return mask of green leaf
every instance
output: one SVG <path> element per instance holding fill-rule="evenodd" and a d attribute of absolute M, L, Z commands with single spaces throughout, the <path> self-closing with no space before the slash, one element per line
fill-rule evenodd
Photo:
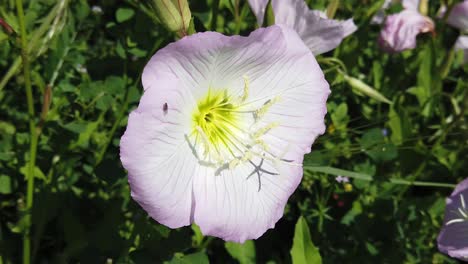
<path fill-rule="evenodd" d="M 202 244 L 204 237 L 201 231 L 201 230 L 198 225 L 194 224 L 191 225 L 192 230 L 194 233 L 192 237 L 192 242 L 193 240 L 194 245 L 199 246 Z"/>
<path fill-rule="evenodd" d="M 121 23 L 126 21 L 130 19 L 134 16 L 135 12 L 133 9 L 127 8 L 119 8 L 116 13 L 116 18 L 117 22 Z"/>
<path fill-rule="evenodd" d="M 234 259 L 238 260 L 240 264 L 245 264 L 256 263 L 256 258 L 255 245 L 253 241 L 252 240 L 248 240 L 243 244 L 235 243 L 231 242 L 227 242 L 225 243 L 225 247 L 228 252 Z"/>
<path fill-rule="evenodd" d="M 303 166 L 304 170 L 307 170 L 315 172 L 319 172 L 337 176 L 339 175 L 362 180 L 368 181 L 372 181 L 373 177 L 369 175 L 341 169 L 331 167 L 317 166 Z M 434 182 L 412 181 L 408 180 L 393 178 L 395 179 L 389 179 L 390 183 L 403 185 L 424 186 L 441 187 L 446 188 L 453 188 L 457 185 L 453 184 Z"/>
<path fill-rule="evenodd" d="M 122 77 L 114 76 L 109 76 L 105 81 L 104 86 L 104 90 L 108 93 L 114 95 L 121 95 L 125 93 L 125 85 L 126 85 L 125 81 Z"/>
<path fill-rule="evenodd" d="M 342 217 L 341 222 L 341 223 L 345 225 L 349 225 L 353 223 L 356 217 L 362 214 L 363 211 L 361 203 L 358 201 L 354 201 L 352 205 L 352 208 Z"/>
<path fill-rule="evenodd" d="M 0 178 L 0 193 L 3 194 L 10 194 L 12 190 L 11 180 L 9 176 L 3 175 L 1 175 Z"/>
<path fill-rule="evenodd" d="M 74 121 L 62 126 L 64 127 L 64 128 L 72 132 L 79 134 L 84 133 L 82 132 L 86 131 L 87 123 L 82 121 Z"/>
<path fill-rule="evenodd" d="M 115 101 L 113 97 L 107 94 L 104 94 L 104 95 L 98 98 L 96 102 L 96 108 L 100 110 L 106 110 L 110 108 L 114 102 Z"/>
<path fill-rule="evenodd" d="M 360 141 L 362 149 L 366 151 L 364 152 L 369 155 L 373 159 L 377 161 L 388 161 L 393 159 L 397 157 L 397 153 L 396 148 L 393 144 L 387 143 L 382 133 L 381 129 L 375 128 L 367 131 L 362 137 Z"/>
<path fill-rule="evenodd" d="M 16 130 L 15 126 L 10 123 L 2 121 L 0 121 L 0 133 L 2 133 L 2 135 L 6 134 L 10 135 L 14 134 Z"/>
<path fill-rule="evenodd" d="M 318 249 L 314 245 L 311 239 L 309 229 L 306 220 L 301 216 L 298 220 L 296 224 L 293 242 L 293 246 L 290 252 L 292 259 L 292 264 L 318 264 L 323 263 Z"/>
<path fill-rule="evenodd" d="M 185 255 L 181 253 L 176 253 L 170 262 L 166 262 L 166 263 L 173 264 L 209 264 L 209 260 L 207 256 L 204 252 L 200 252 L 192 254 L 186 255 Z"/>
<path fill-rule="evenodd" d="M 331 0 L 327 7 L 326 14 L 329 19 L 332 19 L 335 15 L 338 8 L 340 4 L 340 1 L 338 0 Z"/>
<path fill-rule="evenodd" d="M 377 248 L 372 244 L 368 242 L 366 242 L 366 247 L 369 253 L 373 256 L 379 255 L 378 254 L 379 252 Z"/>
<path fill-rule="evenodd" d="M 46 177 L 42 171 L 36 166 L 34 169 L 34 177 L 35 177 L 42 180 L 46 180 Z M 24 175 L 25 177 L 25 179 L 27 179 L 28 173 L 28 169 L 29 165 L 27 164 L 24 165 L 24 166 L 20 168 L 20 173 Z"/>
<path fill-rule="evenodd" d="M 345 103 L 341 103 L 331 114 L 331 118 L 336 129 L 340 130 L 341 129 L 345 129 L 349 121 L 348 108 L 347 104 Z"/>
<path fill-rule="evenodd" d="M 116 51 L 117 55 L 123 59 L 126 59 L 126 53 L 124 48 L 120 42 L 117 42 Z"/>
<path fill-rule="evenodd" d="M 432 45 L 425 45 L 425 48 L 420 52 L 419 57 L 419 68 L 417 76 L 417 87 L 415 91 L 412 91 L 417 97 L 421 107 L 422 107 L 421 112 L 422 116 L 428 117 L 432 114 L 435 102 L 433 96 L 435 94 L 441 89 L 440 86 L 441 84 L 439 74 L 434 74 L 435 62 L 436 55 L 434 52 Z"/>
<path fill-rule="evenodd" d="M 272 5 L 272 1 L 270 0 L 267 5 L 266 8 L 265 13 L 265 17 L 263 23 L 263 27 L 265 27 L 270 26 L 275 24 L 275 18 L 273 9 Z"/>
<path fill-rule="evenodd" d="M 388 104 L 392 104 L 392 102 L 383 95 L 362 81 L 356 78 L 343 74 L 344 78 L 353 89 L 353 91 L 357 91 L 359 96 L 359 92 L 370 97 L 380 102 L 386 103 Z"/>
<path fill-rule="evenodd" d="M 406 138 L 410 135 L 411 131 L 411 126 L 410 119 L 407 113 L 404 108 L 399 108 L 392 106 L 388 114 L 389 119 L 388 124 L 392 132 L 390 138 L 393 144 L 398 146 L 402 144 Z"/>

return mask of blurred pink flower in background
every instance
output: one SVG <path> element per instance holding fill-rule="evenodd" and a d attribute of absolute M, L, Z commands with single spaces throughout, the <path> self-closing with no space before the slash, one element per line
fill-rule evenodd
<path fill-rule="evenodd" d="M 333 50 L 341 43 L 343 39 L 355 32 L 357 28 L 352 19 L 342 21 L 327 18 L 323 12 L 315 10 L 310 10 L 304 0 L 272 0 L 272 5 L 276 24 L 283 24 L 295 29 L 315 56 Z M 268 0 L 249 0 L 250 5 L 257 18 L 257 22 L 261 26 L 263 23 Z"/>
<path fill-rule="evenodd" d="M 385 51 L 391 53 L 395 53 L 415 48 L 417 43 L 417 36 L 422 33 L 434 32 L 434 23 L 431 18 L 421 14 L 418 11 L 419 1 L 407 0 L 402 2 L 404 8 L 401 12 L 387 16 L 384 23 L 384 27 L 380 34 L 378 42 L 381 48 Z"/>
<path fill-rule="evenodd" d="M 381 24 L 384 22 L 385 18 L 385 10 L 386 10 L 390 7 L 393 2 L 392 0 L 385 0 L 381 7 L 377 12 L 372 18 L 371 20 L 371 24 Z"/>
<path fill-rule="evenodd" d="M 446 201 L 446 205 L 444 222 L 437 240 L 439 250 L 444 253 L 448 254 L 449 256 L 463 260 L 468 260 L 468 178 L 458 184 L 453 192 Z"/>
<path fill-rule="evenodd" d="M 450 12 L 447 22 L 449 24 L 456 28 L 460 29 L 462 31 L 468 31 L 468 0 L 464 1 L 453 6 L 453 7 Z"/>
<path fill-rule="evenodd" d="M 447 23 L 456 28 L 459 29 L 462 34 L 468 33 L 468 0 L 464 0 L 466 1 L 456 4 L 451 10 L 447 20 Z M 455 45 L 455 50 L 464 50 L 464 62 L 467 63 L 468 61 L 468 35 L 461 35 L 458 39 Z"/>

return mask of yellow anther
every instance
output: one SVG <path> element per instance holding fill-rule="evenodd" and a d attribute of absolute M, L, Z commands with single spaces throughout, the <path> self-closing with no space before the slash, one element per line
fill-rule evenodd
<path fill-rule="evenodd" d="M 275 104 L 280 101 L 280 97 L 274 97 L 273 99 L 269 100 L 261 107 L 255 111 L 256 120 L 260 118 L 267 113 L 270 108 Z"/>
<path fill-rule="evenodd" d="M 253 157 L 252 153 L 249 149 L 249 151 L 247 151 L 241 159 L 242 162 L 244 162 L 252 159 Z"/>
<path fill-rule="evenodd" d="M 241 164 L 245 163 L 247 161 L 251 160 L 253 157 L 253 155 L 251 151 L 247 151 L 241 158 L 236 158 L 230 162 L 229 163 L 229 169 L 232 169 L 236 167 Z"/>
<path fill-rule="evenodd" d="M 254 139 L 256 139 L 264 135 L 270 131 L 272 129 L 278 126 L 279 124 L 276 122 L 274 122 L 260 129 L 253 134 Z"/>
<path fill-rule="evenodd" d="M 244 101 L 248 98 L 249 94 L 249 80 L 248 76 L 244 75 L 243 77 L 244 81 L 244 88 L 242 97 L 240 99 L 241 103 L 246 102 Z"/>
<path fill-rule="evenodd" d="M 235 159 L 230 162 L 229 163 L 229 170 L 231 170 L 238 166 L 240 164 L 240 160 L 239 159 Z"/>
<path fill-rule="evenodd" d="M 255 145 L 256 145 L 260 146 L 263 150 L 268 151 L 269 149 L 268 145 L 262 140 L 261 139 L 257 139 L 254 141 Z"/>

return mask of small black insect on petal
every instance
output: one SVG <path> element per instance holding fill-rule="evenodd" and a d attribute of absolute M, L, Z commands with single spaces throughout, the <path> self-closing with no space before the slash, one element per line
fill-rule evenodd
<path fill-rule="evenodd" d="M 168 105 L 169 104 L 165 103 L 164 102 L 163 109 L 164 114 L 167 114 L 168 112 Z"/>

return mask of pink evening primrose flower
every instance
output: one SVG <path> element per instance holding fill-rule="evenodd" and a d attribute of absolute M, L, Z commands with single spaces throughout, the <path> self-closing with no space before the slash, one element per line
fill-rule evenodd
<path fill-rule="evenodd" d="M 401 3 L 404 9 L 408 9 L 412 10 L 417 11 L 419 10 L 420 0 L 385 0 L 381 7 L 373 17 L 372 16 L 371 23 L 374 24 L 381 24 L 384 22 L 385 18 L 385 11 L 390 8 L 393 4 Z"/>
<path fill-rule="evenodd" d="M 468 261 L 468 178 L 459 183 L 451 195 L 446 201 L 446 205 L 444 222 L 437 240 L 438 242 L 438 247 L 440 251 L 447 254 L 452 257 L 462 260 Z"/>
<path fill-rule="evenodd" d="M 398 13 L 388 16 L 385 21 L 384 27 L 379 36 L 379 45 L 385 52 L 393 53 L 415 48 L 417 40 L 416 37 L 421 33 L 434 32 L 434 23 L 430 18 L 420 14 L 418 11 L 411 9 L 405 9 Z"/>
<path fill-rule="evenodd" d="M 448 17 L 447 22 L 449 24 L 454 27 L 459 29 L 463 32 L 464 31 L 468 31 L 468 0 L 459 3 L 453 6 Z"/>
<path fill-rule="evenodd" d="M 330 92 L 328 83 L 314 57 L 294 30 L 281 25 L 256 30 L 247 37 L 234 36 L 230 37 L 214 32 L 199 33 L 182 39 L 160 50 L 153 56 L 144 69 L 142 76 L 144 92 L 137 109 L 130 114 L 127 128 L 120 142 L 120 158 L 128 174 L 132 196 L 153 219 L 171 228 L 176 228 L 196 223 L 204 234 L 219 237 L 225 240 L 239 242 L 260 237 L 282 217 L 287 200 L 297 187 L 303 175 L 302 163 L 304 154 L 309 153 L 314 139 L 325 131 L 326 100 Z"/>
<path fill-rule="evenodd" d="M 343 21 L 327 19 L 324 13 L 316 10 L 310 10 L 304 0 L 272 0 L 272 6 L 276 24 L 283 24 L 293 28 L 299 35 L 305 43 L 310 49 L 315 56 L 335 49 L 342 41 L 346 37 L 355 32 L 357 28 L 352 19 Z M 258 24 L 262 26 L 268 1 L 269 0 L 250 0 L 248 1 L 257 19 Z"/>
<path fill-rule="evenodd" d="M 458 29 L 463 33 L 468 33 L 468 0 L 466 0 L 457 4 L 452 8 L 447 20 L 447 23 Z M 468 63 L 468 35 L 461 35 L 457 40 L 455 47 L 456 50 L 464 50 L 464 63 Z"/>

